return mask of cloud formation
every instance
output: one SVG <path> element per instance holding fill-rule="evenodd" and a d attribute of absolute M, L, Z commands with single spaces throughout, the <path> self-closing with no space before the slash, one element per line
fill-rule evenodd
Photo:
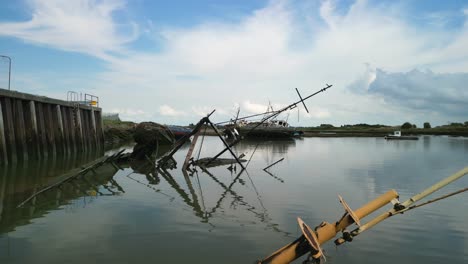
<path fill-rule="evenodd" d="M 404 5 L 392 2 L 378 3 L 360 0 L 346 6 L 340 1 L 304 2 L 290 1 L 271 1 L 268 5 L 234 21 L 210 20 L 188 27 L 169 26 L 153 28 L 145 34 L 153 34 L 154 45 L 160 47 L 157 51 L 140 50 L 131 46 L 137 39 L 138 31 L 131 20 L 123 30 L 113 15 L 122 11 L 127 3 L 111 0 L 99 1 L 93 0 L 73 2 L 33 0 L 32 5 L 32 20 L 25 22 L 0 23 L 0 35 L 17 37 L 31 43 L 51 46 L 60 49 L 82 52 L 105 60 L 107 68 L 89 83 L 89 89 L 107 100 L 103 101 L 103 108 L 134 108 L 135 104 L 156 121 L 169 122 L 191 123 L 216 108 L 216 117 L 224 120 L 232 117 L 232 105 L 241 105 L 241 111 L 255 113 L 266 110 L 266 102 L 270 101 L 276 105 L 286 105 L 298 99 L 293 87 L 298 87 L 303 95 L 309 94 L 323 87 L 325 83 L 335 84 L 332 89 L 307 101 L 311 113 L 301 120 L 301 125 L 360 123 L 362 122 L 399 124 L 403 121 L 427 121 L 445 123 L 447 119 L 461 118 L 464 109 L 459 102 L 455 102 L 456 96 L 464 93 L 461 82 L 468 66 L 468 14 L 466 9 L 457 11 L 463 20 L 460 26 L 448 29 L 440 26 L 444 13 L 430 16 L 421 14 L 427 23 L 424 27 L 412 23 L 411 19 L 404 16 Z M 428 111 L 434 114 L 431 120 L 426 120 Z"/>
<path fill-rule="evenodd" d="M 121 26 L 116 22 L 112 16 L 117 10 L 122 10 L 126 3 L 121 0 L 78 0 L 74 1 L 52 0 L 30 0 L 26 2 L 32 12 L 30 20 L 22 22 L 16 22 L 0 23 L 0 35 L 16 37 L 30 43 L 37 44 L 64 50 L 85 53 L 103 59 L 107 59 L 111 58 L 110 52 L 120 52 L 124 50 L 124 45 L 131 42 L 136 39 L 138 33 L 136 25 L 132 23 L 125 26 Z M 119 32 L 123 30 L 125 34 Z"/>
<path fill-rule="evenodd" d="M 389 73 L 377 68 L 375 75 L 375 80 L 370 84 L 368 92 L 380 95 L 393 104 L 397 104 L 410 109 L 417 109 L 429 112 L 439 112 L 449 116 L 465 116 L 468 111 L 468 73 L 435 73 L 428 70 L 426 71 L 414 70 L 404 73 Z"/>
<path fill-rule="evenodd" d="M 179 111 L 168 105 L 163 105 L 159 107 L 159 113 L 163 116 L 169 116 L 173 117 L 182 116 L 186 115 L 186 113 L 182 111 Z"/>

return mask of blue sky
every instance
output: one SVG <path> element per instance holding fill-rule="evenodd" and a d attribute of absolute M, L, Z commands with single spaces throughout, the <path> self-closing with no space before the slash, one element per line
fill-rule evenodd
<path fill-rule="evenodd" d="M 305 95 L 320 89 L 326 83 L 334 84 L 334 88 L 307 101 L 311 114 L 301 109 L 299 122 L 295 111 L 289 121 L 295 125 L 370 123 L 400 124 L 407 121 L 419 124 L 426 121 L 436 124 L 468 120 L 468 90 L 466 86 L 468 63 L 468 1 L 439 1 L 435 0 L 383 1 L 342 0 L 278 1 L 225 1 L 73 0 L 26 0 L 4 2 L 0 11 L 0 53 L 13 58 L 12 89 L 64 99 L 69 90 L 99 95 L 105 112 L 118 112 L 124 119 L 136 121 L 149 120 L 163 123 L 186 124 L 195 122 L 203 115 L 216 108 L 216 120 L 228 120 L 239 106 L 244 114 L 266 110 L 269 101 L 277 108 L 296 100 L 295 86 Z M 7 87 L 6 62 L 0 62 L 0 87 Z"/>

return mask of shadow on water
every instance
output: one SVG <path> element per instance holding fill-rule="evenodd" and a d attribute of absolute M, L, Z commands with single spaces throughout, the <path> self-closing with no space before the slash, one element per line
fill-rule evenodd
<path fill-rule="evenodd" d="M 381 139 L 327 138 L 309 138 L 298 141 L 243 141 L 234 149 L 237 154 L 246 153 L 244 159 L 254 156 L 246 171 L 227 165 L 212 168 L 192 167 L 190 171 L 180 170 L 187 151 L 181 151 L 175 155 L 178 169 L 156 169 L 154 161 L 122 162 L 103 166 L 91 173 L 38 195 L 19 208 L 20 204 L 38 191 L 63 178 L 70 170 L 100 158 L 103 153 L 70 156 L 35 163 L 19 164 L 13 167 L 0 167 L 0 249 L 6 248 L 11 243 L 14 254 L 0 253 L 0 262 L 25 263 L 25 259 L 52 263 L 72 259 L 71 263 L 85 260 L 92 262 L 102 257 L 104 262 L 121 263 L 148 261 L 158 263 L 183 263 L 194 260 L 201 263 L 243 263 L 262 257 L 297 237 L 296 215 L 313 225 L 325 220 L 333 220 L 343 212 L 336 198 L 336 192 L 342 194 L 354 209 L 394 187 L 404 197 L 415 194 L 466 163 L 468 140 L 459 138 L 425 137 L 416 142 L 386 142 Z M 414 263 L 413 257 L 422 258 L 416 262 L 435 263 L 444 258 L 453 263 L 466 263 L 467 256 L 464 242 L 467 238 L 466 211 L 466 196 L 444 201 L 444 205 L 430 207 L 392 220 L 356 240 L 356 244 L 331 255 L 330 263 L 389 263 L 393 261 L 388 252 L 398 252 L 408 260 L 400 263 Z M 220 150 L 217 138 L 206 137 L 201 157 L 211 157 Z M 61 251 L 53 247 L 41 248 L 45 241 L 60 239 Z M 261 169 L 283 157 L 284 161 L 267 172 Z M 170 150 L 169 146 L 160 146 L 159 156 Z M 432 249 L 440 245 L 440 255 L 434 256 Z M 434 243 L 433 236 L 444 243 Z M 181 249 L 186 250 L 187 254 L 179 254 Z M 458 183 L 466 186 L 466 180 Z M 182 149 L 190 148 L 188 143 Z M 96 247 L 97 242 L 104 247 Z M 453 189 L 461 188 L 454 184 Z"/>
<path fill-rule="evenodd" d="M 177 169 L 169 170 L 156 168 L 154 161 L 149 160 L 141 161 L 128 161 L 105 164 L 92 171 L 48 189 L 47 188 L 68 177 L 70 172 L 101 157 L 103 153 L 95 153 L 81 155 L 74 155 L 42 161 L 35 163 L 23 163 L 13 166 L 0 168 L 2 177 L 0 179 L 0 234 L 11 232 L 19 226 L 31 224 L 33 219 L 44 217 L 51 211 L 66 209 L 73 206 L 73 202 L 81 199 L 84 205 L 98 196 L 111 196 L 124 194 L 125 190 L 114 177 L 119 171 L 131 168 L 130 172 L 124 176 L 142 186 L 153 190 L 165 196 L 171 201 L 179 197 L 166 193 L 175 192 L 185 204 L 191 208 L 194 214 L 203 223 L 209 224 L 213 230 L 214 226 L 209 220 L 220 214 L 223 204 L 230 197 L 229 208 L 242 208 L 253 215 L 260 222 L 266 224 L 267 228 L 289 235 L 289 233 L 279 229 L 269 216 L 252 179 L 246 170 L 242 170 L 234 174 L 227 170 L 223 174 L 234 176 L 230 182 L 226 183 L 218 178 L 226 175 L 215 175 L 221 172 L 213 173 L 204 168 L 190 171 Z M 207 199 L 203 193 L 203 187 L 200 180 L 201 177 L 208 177 L 221 191 L 218 197 L 211 200 L 212 208 L 206 205 Z M 241 195 L 234 191 L 235 186 L 246 186 L 246 181 L 249 181 L 257 201 L 257 206 L 251 204 Z M 159 147 L 156 159 L 170 150 L 170 146 L 163 145 Z M 284 152 L 293 143 L 275 145 L 279 152 Z M 162 190 L 158 187 L 163 179 L 170 186 L 170 190 Z M 191 144 L 185 144 L 182 149 L 187 149 Z M 137 177 L 144 174 L 145 178 Z"/>
<path fill-rule="evenodd" d="M 102 186 L 107 189 L 106 184 L 110 182 L 113 176 L 117 170 L 113 167 L 104 166 L 95 173 L 89 173 L 84 177 L 74 180 L 36 196 L 23 206 L 18 207 L 21 203 L 40 190 L 60 180 L 71 170 L 79 167 L 102 156 L 103 152 L 88 152 L 81 154 L 72 154 L 35 162 L 21 163 L 0 168 L 1 173 L 0 182 L 0 234 L 13 231 L 18 226 L 30 224 L 32 219 L 45 216 L 49 211 L 54 210 L 61 209 L 61 206 L 69 204 L 70 201 L 83 197 L 91 197 L 102 193 L 97 186 Z M 109 190 L 109 194 L 117 194 Z"/>
<path fill-rule="evenodd" d="M 224 213 L 223 206 L 228 199 L 231 199 L 228 204 L 229 208 L 241 208 L 255 217 L 260 223 L 264 223 L 270 229 L 287 235 L 291 234 L 278 228 L 278 224 L 274 223 L 268 213 L 252 178 L 249 174 L 247 170 L 237 170 L 235 165 L 223 165 L 217 168 L 216 172 L 211 172 L 208 168 L 202 167 L 193 167 L 189 170 L 183 169 L 177 169 L 177 163 L 174 169 L 156 168 L 154 162 L 140 162 L 129 163 L 133 172 L 125 176 L 144 186 L 164 195 L 172 202 L 176 197 L 164 193 L 157 186 L 162 184 L 162 179 L 171 187 L 171 191 L 175 191 L 181 199 L 183 203 L 191 208 L 195 216 L 199 218 L 200 222 L 208 224 L 214 229 L 215 225 L 209 221 Z M 252 191 L 258 205 L 254 205 L 243 196 L 236 192 L 233 188 L 245 186 L 247 181 L 250 182 L 250 188 L 246 189 Z M 203 189 L 205 189 L 205 193 L 211 191 L 211 188 L 205 188 L 201 182 L 201 178 L 206 179 L 210 179 L 211 183 L 204 183 L 211 187 L 215 187 L 222 192 L 215 196 L 210 195 L 210 198 L 205 197 Z M 171 149 L 164 146 L 158 152 L 157 158 L 168 152 Z M 145 175 L 146 181 L 132 177 L 132 174 L 140 174 Z M 182 149 L 188 148 L 191 144 L 185 144 Z M 229 182 L 224 182 L 223 179 L 231 177 Z M 268 173 L 281 182 L 280 178 Z M 280 146 L 280 150 L 284 150 L 284 146 Z M 207 203 L 214 205 L 209 207 Z"/>

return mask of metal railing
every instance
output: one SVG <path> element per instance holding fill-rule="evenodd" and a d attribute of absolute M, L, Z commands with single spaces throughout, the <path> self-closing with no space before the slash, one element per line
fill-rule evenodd
<path fill-rule="evenodd" d="M 80 93 L 78 93 L 74 91 L 68 91 L 67 94 L 67 101 L 79 104 L 96 107 L 99 107 L 99 97 L 97 96 L 85 93 L 86 94 Z"/>

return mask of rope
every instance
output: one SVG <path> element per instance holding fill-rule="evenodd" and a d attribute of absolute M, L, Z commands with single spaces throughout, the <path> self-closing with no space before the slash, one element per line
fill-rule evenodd
<path fill-rule="evenodd" d="M 464 189 L 459 190 L 437 198 L 430 200 L 421 204 L 411 206 L 398 212 L 398 213 L 402 213 L 416 208 L 436 202 L 455 195 L 458 194 L 468 191 L 468 188 L 464 188 Z"/>
<path fill-rule="evenodd" d="M 202 137 L 202 142 L 201 140 L 199 151 L 197 156 L 197 160 L 199 159 L 203 145 L 206 132 L 207 128 L 206 124 L 205 123 L 205 127 Z"/>
<path fill-rule="evenodd" d="M 258 147 L 260 143 L 259 141 L 256 146 L 249 159 L 245 167 L 246 168 L 247 168 L 253 156 L 256 151 L 256 150 Z"/>

